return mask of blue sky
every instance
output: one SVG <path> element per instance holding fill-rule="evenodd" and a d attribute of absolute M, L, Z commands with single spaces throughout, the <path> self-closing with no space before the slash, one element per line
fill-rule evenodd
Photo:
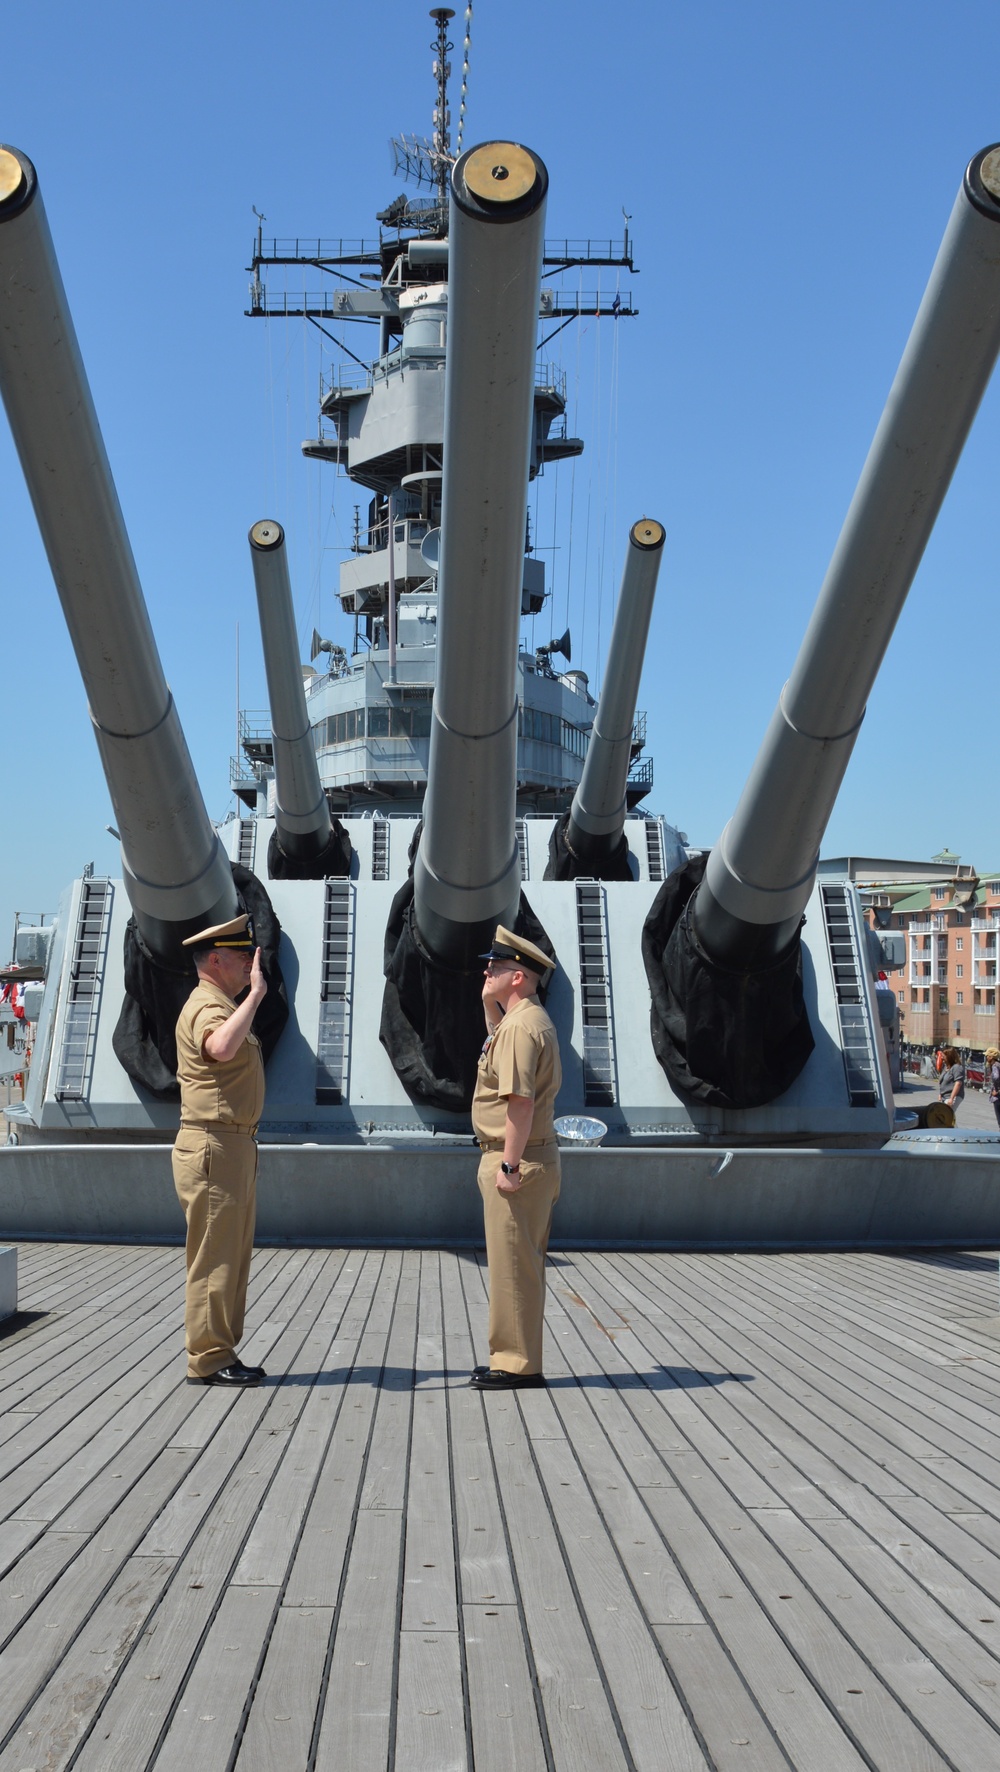
<path fill-rule="evenodd" d="M 855 3 L 688 6 L 637 0 L 615 10 L 586 0 L 475 0 L 466 144 L 504 134 L 529 142 L 550 167 L 549 236 L 618 235 L 627 208 L 641 275 L 628 279 L 640 318 L 569 328 L 548 352 L 568 370 L 571 418 L 589 446 L 579 464 L 546 474 L 533 503 L 536 539 L 552 571 L 554 611 L 535 622 L 536 643 L 571 622 L 577 663 L 598 682 L 626 529 L 645 512 L 665 522 L 667 545 L 642 692 L 657 775 L 651 805 L 707 845 L 730 816 L 810 614 L 969 156 L 1000 136 L 995 57 L 980 4 Z M 236 722 L 236 626 L 244 707 L 266 705 L 245 531 L 261 515 L 277 515 L 290 532 L 300 630 L 348 638 L 333 595 L 357 497 L 352 485 L 298 455 L 299 440 L 314 433 L 321 340 L 305 325 L 243 319 L 254 204 L 275 233 L 359 237 L 397 191 L 386 144 L 391 133 L 429 128 L 431 20 L 419 0 L 291 0 L 280 10 L 256 0 L 51 3 L 28 11 L 4 62 L 0 136 L 34 158 L 151 616 L 211 815 L 225 816 Z M 989 391 L 884 666 L 825 842 L 825 851 L 926 856 L 946 845 L 985 869 L 1000 866 L 993 783 L 1000 381 Z M 6 839 L 0 887 L 0 946 L 4 956 L 14 909 L 49 909 L 84 862 L 117 872 L 108 805 L 78 675 L 5 423 L 0 417 Z"/>

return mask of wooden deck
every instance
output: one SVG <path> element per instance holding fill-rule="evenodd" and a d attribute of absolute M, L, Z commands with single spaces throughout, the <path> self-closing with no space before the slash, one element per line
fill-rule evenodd
<path fill-rule="evenodd" d="M 477 1253 L 261 1249 L 255 1258 L 246 1356 L 267 1361 L 269 1384 L 236 1397 L 186 1386 L 180 1345 L 181 1259 L 177 1249 L 32 1244 L 20 1247 L 22 1313 L 0 1339 L 0 1768 L 289 1772 L 312 1766 L 346 1772 L 578 1772 L 874 1768 L 995 1772 L 1000 1762 L 1000 1443 L 997 1260 L 984 1254 L 558 1255 L 551 1264 L 547 1391 L 481 1398 L 464 1381 L 484 1347 L 485 1275 Z"/>

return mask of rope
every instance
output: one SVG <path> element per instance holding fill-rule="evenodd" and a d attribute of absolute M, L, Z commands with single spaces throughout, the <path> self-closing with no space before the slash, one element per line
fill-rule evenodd
<path fill-rule="evenodd" d="M 473 10 L 472 0 L 469 0 L 465 10 L 465 22 L 466 26 L 463 47 L 462 80 L 456 143 L 456 158 L 461 157 L 467 98 L 471 36 L 471 25 Z"/>

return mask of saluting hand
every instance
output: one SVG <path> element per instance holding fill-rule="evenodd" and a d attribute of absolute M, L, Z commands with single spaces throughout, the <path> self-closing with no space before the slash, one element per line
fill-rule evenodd
<path fill-rule="evenodd" d="M 251 966 L 249 994 L 255 1002 L 259 1002 L 267 993 L 267 983 L 263 972 L 261 960 L 261 950 L 257 946 Z"/>

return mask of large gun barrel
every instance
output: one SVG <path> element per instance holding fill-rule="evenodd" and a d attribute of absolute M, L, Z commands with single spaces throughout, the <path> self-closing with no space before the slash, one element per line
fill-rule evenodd
<path fill-rule="evenodd" d="M 601 695 L 591 734 L 581 780 L 573 799 L 566 832 L 567 846 L 581 863 L 598 865 L 620 844 L 627 810 L 627 786 L 637 699 L 665 533 L 656 520 L 642 518 L 631 529 Z"/>
<path fill-rule="evenodd" d="M 299 658 L 284 531 L 278 522 L 263 519 L 252 526 L 249 535 L 270 704 L 275 775 L 275 828 L 281 849 L 292 862 L 309 864 L 322 854 L 330 842 L 332 827 L 327 800 L 321 784 L 308 715 Z"/>
<path fill-rule="evenodd" d="M 720 964 L 741 967 L 766 964 L 791 947 L 813 884 L 821 841 L 857 736 L 869 694 L 1000 350 L 1000 145 L 976 154 L 967 169 L 933 270 L 802 646 L 733 819 L 712 851 L 692 908 L 703 948 Z"/>
<path fill-rule="evenodd" d="M 239 907 L 231 869 L 204 805 L 169 688 L 165 682 L 61 279 L 34 168 L 25 155 L 0 144 L 0 388 L 80 668 L 121 839 L 125 882 L 141 934 L 154 953 L 170 957 L 186 934 L 236 915 Z"/>
<path fill-rule="evenodd" d="M 453 168 L 449 226 L 450 252 L 437 666 L 423 832 L 413 871 L 416 927 L 430 952 L 446 964 L 464 968 L 484 949 L 498 921 L 512 922 L 519 902 L 520 878 L 515 828 L 518 648 L 539 288 L 547 172 L 531 151 L 510 142 L 492 142 L 467 151 Z"/>

